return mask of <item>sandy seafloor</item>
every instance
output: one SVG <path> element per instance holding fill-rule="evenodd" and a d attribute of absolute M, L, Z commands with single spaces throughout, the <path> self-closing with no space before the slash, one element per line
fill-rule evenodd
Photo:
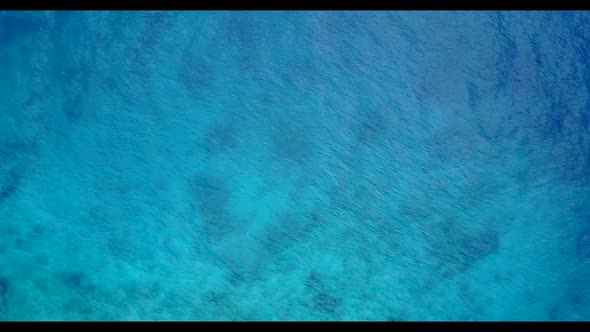
<path fill-rule="evenodd" d="M 572 12 L 0 12 L 0 320 L 590 320 L 590 13 Z"/>

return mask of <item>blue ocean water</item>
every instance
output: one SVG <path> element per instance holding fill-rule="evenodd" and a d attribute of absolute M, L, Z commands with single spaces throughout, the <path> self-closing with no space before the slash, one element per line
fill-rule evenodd
<path fill-rule="evenodd" d="M 0 320 L 590 320 L 590 13 L 582 12 L 32 12 L 0 12 Z"/>

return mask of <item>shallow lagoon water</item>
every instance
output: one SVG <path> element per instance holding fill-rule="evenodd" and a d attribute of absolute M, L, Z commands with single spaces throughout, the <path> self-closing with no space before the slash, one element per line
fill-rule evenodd
<path fill-rule="evenodd" d="M 0 12 L 0 320 L 590 320 L 590 28 L 588 13 L 578 12 Z"/>

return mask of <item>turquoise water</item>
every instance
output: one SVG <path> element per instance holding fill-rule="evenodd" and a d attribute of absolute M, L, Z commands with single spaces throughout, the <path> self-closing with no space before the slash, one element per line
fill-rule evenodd
<path fill-rule="evenodd" d="M 590 320 L 590 14 L 572 12 L 0 12 L 0 320 Z"/>

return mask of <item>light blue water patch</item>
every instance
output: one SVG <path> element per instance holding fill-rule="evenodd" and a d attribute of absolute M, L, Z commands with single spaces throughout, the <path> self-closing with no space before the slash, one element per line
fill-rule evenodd
<path fill-rule="evenodd" d="M 0 320 L 590 320 L 590 61 L 590 26 L 585 12 L 1 12 L 0 23 Z"/>

